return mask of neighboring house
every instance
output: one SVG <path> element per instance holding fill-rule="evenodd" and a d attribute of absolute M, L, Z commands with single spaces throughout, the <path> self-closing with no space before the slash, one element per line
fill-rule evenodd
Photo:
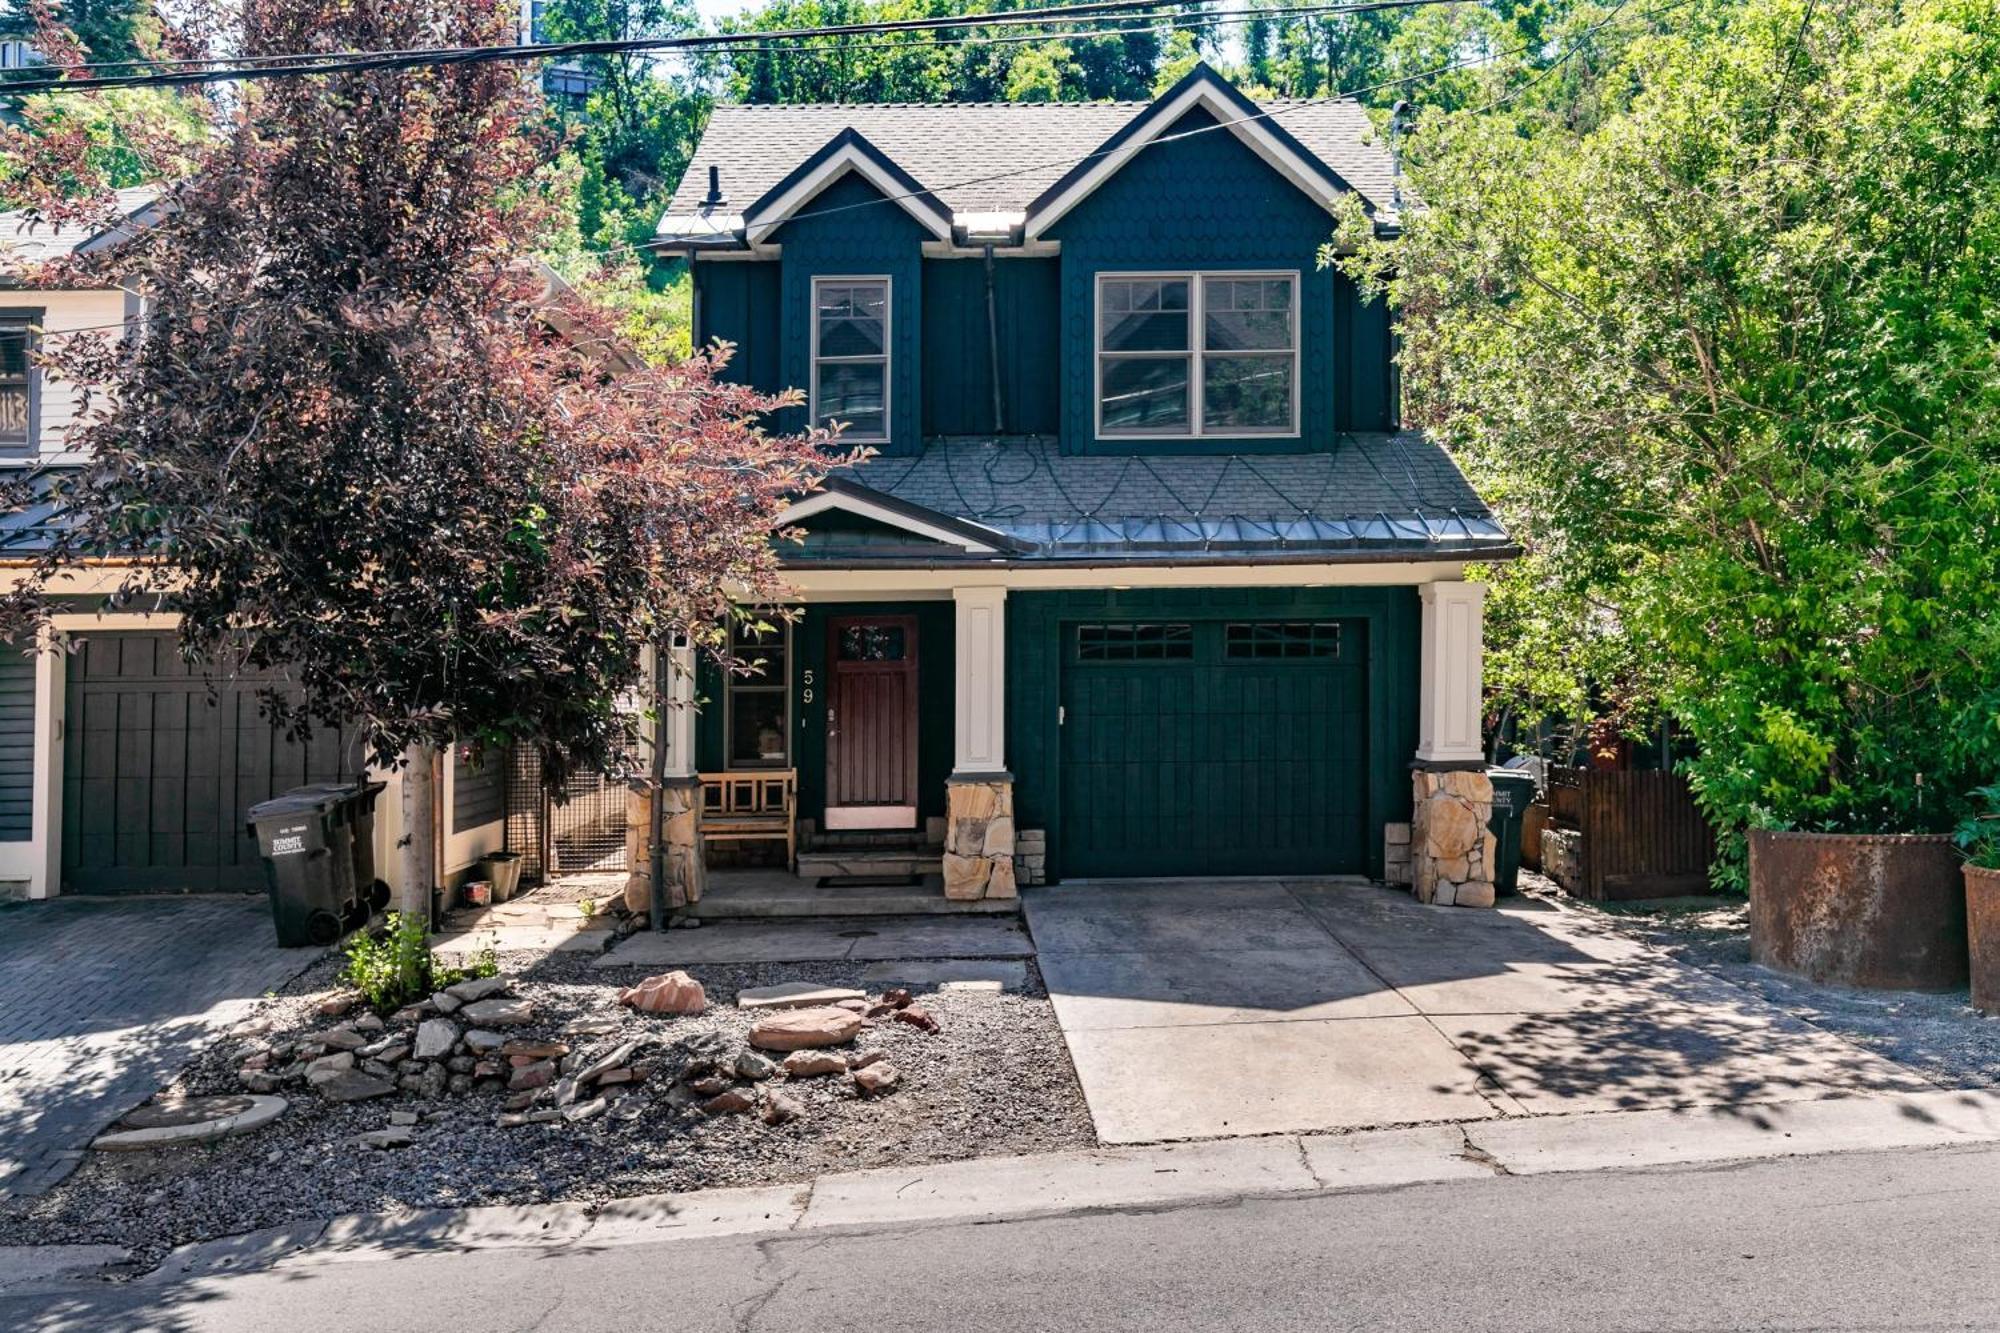
<path fill-rule="evenodd" d="M 1252 102 L 1204 66 L 1149 104 L 719 106 L 659 229 L 658 248 L 692 259 L 697 343 L 734 343 L 728 377 L 809 396 L 784 424 L 846 422 L 845 438 L 877 452 L 788 511 L 803 540 L 786 555 L 804 614 L 781 639 L 745 646 L 769 671 L 726 681 L 701 673 L 701 708 L 671 750 L 682 773 L 795 769 L 807 873 L 856 864 L 855 846 L 943 870 L 952 897 L 1007 896 L 1020 873 L 1033 877 L 1399 873 L 1414 799 L 1465 785 L 1436 774 L 1480 765 L 1481 586 L 1464 580 L 1465 562 L 1514 555 L 1511 541 L 1439 446 L 1401 425 L 1389 314 L 1317 261 L 1337 199 L 1356 194 L 1384 235 L 1394 233 L 1392 162 L 1353 102 Z"/>
<path fill-rule="evenodd" d="M 354 778 L 361 759 L 354 745 L 330 730 L 303 745 L 279 735 L 258 715 L 256 693 L 270 677 L 222 674 L 211 703 L 208 680 L 182 663 L 173 643 L 174 616 L 130 610 L 103 612 L 104 595 L 123 582 L 126 568 L 98 566 L 73 574 L 47 651 L 0 647 L 0 897 L 49 897 L 59 892 L 256 891 L 264 887 L 261 863 L 243 820 L 249 806 L 296 785 Z M 91 328 L 114 333 L 141 318 L 139 296 L 117 289 L 51 290 L 23 286 L 23 269 L 68 254 L 108 246 L 147 223 L 154 191 L 120 191 L 126 222 L 100 233 L 32 224 L 19 212 L 0 216 L 0 469 L 58 468 L 79 460 L 67 440 L 79 405 L 79 389 L 36 366 L 31 353 L 40 341 Z M 441 774 L 445 872 L 457 877 L 502 843 L 503 772 L 497 764 L 475 768 L 460 757 Z M 0 579 L 10 579 L 44 540 L 47 511 L 0 514 Z M 399 791 L 391 775 L 378 804 L 376 865 L 393 881 L 400 828 Z"/>

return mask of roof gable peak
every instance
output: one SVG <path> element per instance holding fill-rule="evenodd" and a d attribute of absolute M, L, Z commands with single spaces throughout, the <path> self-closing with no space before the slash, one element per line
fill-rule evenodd
<path fill-rule="evenodd" d="M 836 181 L 849 174 L 859 175 L 939 240 L 951 239 L 951 212 L 936 196 L 852 126 L 843 129 L 745 210 L 744 220 L 746 239 L 754 245 L 766 241 L 775 230 Z"/>
<path fill-rule="evenodd" d="M 1206 62 L 1201 62 L 1029 204 L 1024 235 L 1036 239 L 1122 169 L 1149 144 L 1174 137 L 1167 132 L 1192 110 L 1205 109 L 1217 123 L 1196 133 L 1218 128 L 1227 131 L 1320 205 L 1330 210 L 1337 195 L 1350 192 L 1352 187 L 1278 123 L 1274 111 L 1257 105 Z"/>

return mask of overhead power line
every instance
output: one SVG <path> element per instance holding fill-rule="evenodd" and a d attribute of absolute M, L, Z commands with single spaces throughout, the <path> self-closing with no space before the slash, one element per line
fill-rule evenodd
<path fill-rule="evenodd" d="M 232 58 L 229 62 L 189 60 L 144 62 L 146 72 L 85 78 L 68 77 L 70 69 L 140 66 L 141 62 L 110 62 L 60 67 L 48 77 L 0 83 L 0 93 L 16 96 L 57 92 L 75 93 L 138 87 L 175 87 L 394 69 L 672 51 L 754 49 L 784 42 L 969 28 L 1026 27 L 1077 22 L 1184 8 L 1188 0 L 1104 0 L 1095 3 L 1022 10 L 801 28 L 683 36 L 335 53 L 293 53 Z M 1468 2 L 1464 0 L 1360 0 L 1356 3 L 1295 6 L 1293 12 L 1323 14 L 1375 12 Z M 1066 34 L 1050 31 L 1048 40 L 1062 40 Z M 1245 22 L 1258 15 L 1245 11 Z"/>

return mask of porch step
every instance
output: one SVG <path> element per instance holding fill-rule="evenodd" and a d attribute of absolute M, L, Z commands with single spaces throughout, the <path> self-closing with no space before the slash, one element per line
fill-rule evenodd
<path fill-rule="evenodd" d="M 833 879 L 864 879 L 873 881 L 912 878 L 941 874 L 942 858 L 940 851 L 906 848 L 832 848 L 798 852 L 797 873 L 802 880 Z"/>

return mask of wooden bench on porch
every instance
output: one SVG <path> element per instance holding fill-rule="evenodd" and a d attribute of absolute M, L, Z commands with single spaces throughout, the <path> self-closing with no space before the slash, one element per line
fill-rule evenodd
<path fill-rule="evenodd" d="M 796 817 L 796 770 L 755 769 L 700 773 L 704 791 L 700 833 L 705 841 L 780 841 L 787 847 L 787 869 L 795 871 L 797 860 Z"/>

